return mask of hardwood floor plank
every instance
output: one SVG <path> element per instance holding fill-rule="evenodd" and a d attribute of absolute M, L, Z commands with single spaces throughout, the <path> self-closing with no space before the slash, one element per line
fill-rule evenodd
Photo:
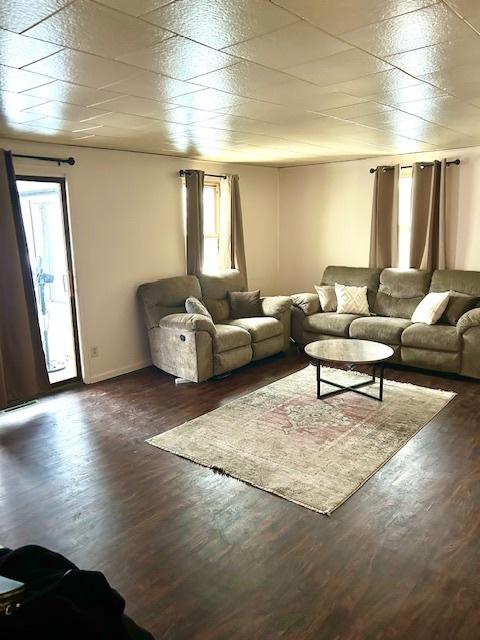
<path fill-rule="evenodd" d="M 294 353 L 252 364 L 221 380 L 175 386 L 172 377 L 153 368 L 51 396 L 32 406 L 0 416 L 0 544 L 14 547 L 29 543 L 43 544 L 65 554 L 84 568 L 99 568 L 127 599 L 129 613 L 161 639 L 176 640 L 301 640 L 447 640 L 471 640 L 479 637 L 480 563 L 480 398 L 478 381 L 387 367 L 385 378 L 455 391 L 460 394 L 331 517 L 323 516 L 146 444 L 145 439 L 212 410 L 222 404 L 306 366 L 305 356 Z"/>

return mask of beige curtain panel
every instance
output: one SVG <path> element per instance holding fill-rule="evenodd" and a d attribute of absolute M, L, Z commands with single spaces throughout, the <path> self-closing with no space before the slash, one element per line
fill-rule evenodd
<path fill-rule="evenodd" d="M 445 159 L 426 165 L 419 163 L 414 163 L 412 173 L 412 211 L 411 228 L 410 267 L 429 270 L 446 268 L 446 173 L 447 165 Z"/>
<path fill-rule="evenodd" d="M 228 177 L 230 188 L 231 231 L 231 267 L 239 270 L 243 277 L 245 287 L 248 288 L 248 284 L 246 262 L 243 226 L 242 213 L 238 175 L 232 175 Z"/>
<path fill-rule="evenodd" d="M 203 204 L 204 172 L 199 170 L 189 170 L 185 173 L 186 195 L 186 249 L 187 275 L 198 275 L 202 272 L 203 264 Z"/>
<path fill-rule="evenodd" d="M 49 391 L 50 387 L 41 340 L 33 282 L 15 177 L 11 153 L 0 149 L 0 408 L 29 399 Z"/>
<path fill-rule="evenodd" d="M 398 222 L 400 165 L 392 166 L 380 166 L 376 168 L 374 181 L 372 211 L 370 250 L 369 267 L 374 268 L 398 267 Z"/>

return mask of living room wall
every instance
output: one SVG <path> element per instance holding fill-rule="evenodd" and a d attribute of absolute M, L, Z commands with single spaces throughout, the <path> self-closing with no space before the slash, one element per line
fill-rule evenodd
<path fill-rule="evenodd" d="M 473 147 L 436 153 L 423 153 L 280 169 L 280 190 L 279 207 L 280 229 L 279 247 L 280 265 L 279 280 L 285 293 L 313 291 L 313 285 L 319 283 L 325 266 L 332 264 L 352 266 L 368 266 L 372 193 L 374 177 L 368 169 L 381 164 L 410 164 L 414 161 L 439 159 L 443 157 L 461 159 L 461 165 L 448 168 L 448 197 L 447 208 L 448 268 L 480 270 L 480 147 Z"/>
<path fill-rule="evenodd" d="M 278 294 L 278 169 L 200 162 L 187 159 L 138 153 L 5 140 L 0 140 L 0 146 L 18 153 L 55 156 L 75 156 L 76 164 L 72 167 L 17 159 L 14 164 L 18 174 L 53 176 L 66 176 L 67 180 L 80 329 L 81 348 L 85 381 L 93 382 L 143 367 L 150 363 L 148 347 L 135 295 L 139 283 L 185 273 L 184 239 L 179 168 L 198 168 L 214 173 L 238 173 L 240 178 L 249 284 L 267 294 Z M 98 345 L 98 357 L 90 358 L 91 345 Z"/>

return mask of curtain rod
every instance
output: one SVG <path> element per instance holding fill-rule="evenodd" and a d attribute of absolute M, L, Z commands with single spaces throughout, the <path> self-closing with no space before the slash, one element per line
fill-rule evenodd
<path fill-rule="evenodd" d="M 210 177 L 214 177 L 224 179 L 228 178 L 227 177 L 226 175 L 222 175 L 205 173 L 205 176 Z M 181 169 L 179 172 L 179 176 L 181 176 L 181 177 L 185 175 L 190 171 L 188 170 Z"/>
<path fill-rule="evenodd" d="M 457 159 L 445 162 L 447 166 L 454 165 L 459 165 L 461 161 L 457 157 Z M 422 162 L 424 163 L 419 163 L 420 165 L 425 166 L 429 166 L 433 165 L 433 162 Z M 402 164 L 401 169 L 412 168 L 412 165 L 403 165 Z M 375 173 L 376 172 L 376 168 L 370 168 L 369 172 L 371 173 Z M 393 167 L 385 167 L 385 170 L 393 169 Z"/>
<path fill-rule="evenodd" d="M 17 154 L 13 154 L 12 153 L 13 157 L 30 159 L 54 162 L 58 163 L 59 167 L 63 163 L 71 165 L 75 165 L 75 160 L 73 157 L 65 158 L 52 157 L 40 156 L 31 155 Z"/>

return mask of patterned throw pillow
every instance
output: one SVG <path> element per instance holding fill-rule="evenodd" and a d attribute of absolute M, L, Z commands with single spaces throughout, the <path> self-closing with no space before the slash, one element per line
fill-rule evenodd
<path fill-rule="evenodd" d="M 191 296 L 186 299 L 185 304 L 185 308 L 187 313 L 204 315 L 205 316 L 212 320 L 212 316 L 203 303 L 194 296 Z"/>
<path fill-rule="evenodd" d="M 367 286 L 362 287 L 348 286 L 335 283 L 335 290 L 337 301 L 337 313 L 344 313 L 368 316 L 370 314 L 367 296 Z"/>
<path fill-rule="evenodd" d="M 411 319 L 412 323 L 421 323 L 429 325 L 436 324 L 441 317 L 447 306 L 450 294 L 450 291 L 440 293 L 428 293 L 418 305 L 413 314 Z"/>
<path fill-rule="evenodd" d="M 324 285 L 315 285 L 315 289 L 319 297 L 321 307 L 324 312 L 329 312 L 336 311 L 337 307 L 337 300 L 334 286 Z"/>

